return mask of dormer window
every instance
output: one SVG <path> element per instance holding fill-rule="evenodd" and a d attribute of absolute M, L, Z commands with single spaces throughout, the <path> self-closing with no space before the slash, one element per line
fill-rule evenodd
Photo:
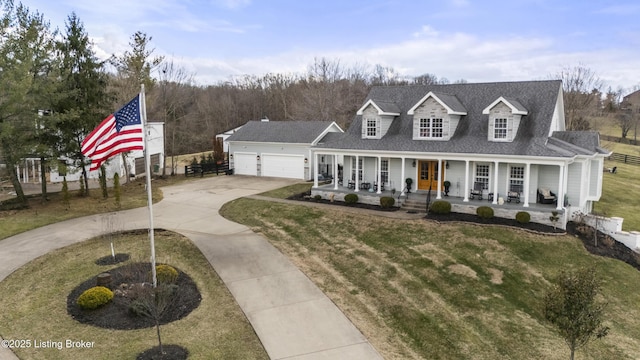
<path fill-rule="evenodd" d="M 488 119 L 489 131 L 487 135 L 489 141 L 504 142 L 511 142 L 515 139 L 522 117 L 528 114 L 527 110 L 518 100 L 508 98 L 500 97 L 483 110 L 483 114 L 488 115 Z"/>
<path fill-rule="evenodd" d="M 494 124 L 494 139 L 498 140 L 507 138 L 507 118 L 496 118 Z"/>
<path fill-rule="evenodd" d="M 443 138 L 443 118 L 419 118 L 419 138 Z"/>
<path fill-rule="evenodd" d="M 376 138 L 378 133 L 377 131 L 378 129 L 378 120 L 374 118 L 366 118 L 364 122 L 365 122 L 366 130 L 366 137 L 369 138 Z"/>
<path fill-rule="evenodd" d="M 453 135 L 461 117 L 466 115 L 466 109 L 454 95 L 439 93 L 429 92 L 410 109 L 406 114 L 413 117 L 413 140 L 431 140 L 448 141 Z"/>

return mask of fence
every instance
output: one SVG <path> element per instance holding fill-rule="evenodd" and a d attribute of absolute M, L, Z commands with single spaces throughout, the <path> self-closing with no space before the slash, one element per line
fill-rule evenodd
<path fill-rule="evenodd" d="M 606 135 L 600 134 L 600 140 L 604 140 L 613 142 L 624 143 L 632 145 L 640 145 L 640 141 L 639 140 L 631 139 L 627 138 L 623 139 L 620 137 Z"/>
<path fill-rule="evenodd" d="M 612 153 L 612 154 L 609 158 L 609 160 L 611 160 L 633 165 L 640 165 L 640 157 L 638 156 L 624 154 L 616 153 Z"/>

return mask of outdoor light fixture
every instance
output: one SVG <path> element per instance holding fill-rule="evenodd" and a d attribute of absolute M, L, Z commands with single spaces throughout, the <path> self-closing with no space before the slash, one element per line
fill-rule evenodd
<path fill-rule="evenodd" d="M 233 154 L 231 154 L 228 156 L 232 159 L 233 158 Z"/>
<path fill-rule="evenodd" d="M 447 160 L 445 163 L 445 168 L 448 169 L 449 169 L 449 164 Z"/>
<path fill-rule="evenodd" d="M 305 156 L 304 161 L 305 164 L 308 163 L 308 160 Z"/>
<path fill-rule="evenodd" d="M 260 155 L 257 155 L 257 160 L 260 161 Z"/>
<path fill-rule="evenodd" d="M 412 163 L 412 166 L 415 167 L 416 167 L 416 163 L 415 158 Z"/>

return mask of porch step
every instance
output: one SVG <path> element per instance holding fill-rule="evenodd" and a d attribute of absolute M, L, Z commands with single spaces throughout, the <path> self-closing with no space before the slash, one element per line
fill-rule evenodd
<path fill-rule="evenodd" d="M 421 200 L 407 199 L 405 199 L 400 209 L 410 212 L 426 213 L 426 202 Z"/>

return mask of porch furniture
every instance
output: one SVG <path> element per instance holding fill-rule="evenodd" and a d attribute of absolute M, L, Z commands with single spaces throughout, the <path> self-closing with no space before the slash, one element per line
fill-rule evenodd
<path fill-rule="evenodd" d="M 476 197 L 478 197 L 479 200 L 482 200 L 484 184 L 480 182 L 476 182 L 474 183 L 474 187 L 470 192 L 470 199 L 472 199 L 472 200 Z"/>
<path fill-rule="evenodd" d="M 511 202 L 513 199 L 516 203 L 520 203 L 520 195 L 522 192 L 522 185 L 511 185 L 509 192 L 507 194 L 507 202 Z"/>
<path fill-rule="evenodd" d="M 556 195 L 547 188 L 538 188 L 537 191 L 537 202 L 543 204 L 552 204 L 557 201 L 557 199 Z"/>
<path fill-rule="evenodd" d="M 355 189 L 355 181 L 353 180 L 349 180 L 348 183 L 348 188 L 351 189 Z"/>
<path fill-rule="evenodd" d="M 376 191 L 378 190 L 378 183 L 376 182 L 375 181 L 373 187 L 375 192 Z M 381 189 L 380 189 L 381 191 L 385 191 L 385 186 L 383 182 L 381 185 Z"/>
<path fill-rule="evenodd" d="M 369 190 L 371 187 L 371 183 L 367 182 L 362 182 L 360 185 L 360 189 L 365 190 Z"/>
<path fill-rule="evenodd" d="M 488 201 L 491 202 L 494 200 L 494 194 L 495 193 L 491 192 L 489 193 L 488 194 Z M 499 194 L 498 192 L 498 196 L 499 198 Z"/>

